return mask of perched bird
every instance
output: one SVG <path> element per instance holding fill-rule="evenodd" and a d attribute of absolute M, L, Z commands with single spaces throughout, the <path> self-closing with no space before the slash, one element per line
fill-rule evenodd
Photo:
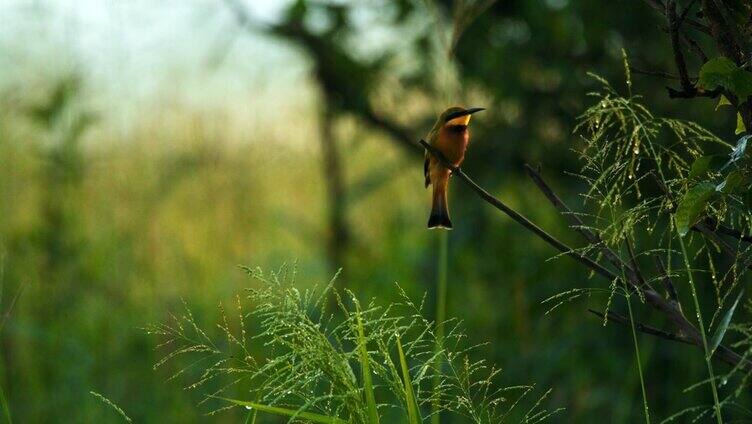
<path fill-rule="evenodd" d="M 484 108 L 473 108 L 451 107 L 442 112 L 427 137 L 427 142 L 443 154 L 454 166 L 458 166 L 463 162 L 465 153 L 470 137 L 468 130 L 468 125 L 472 114 L 484 110 Z M 439 228 L 452 229 L 452 223 L 449 216 L 447 196 L 448 182 L 452 171 L 445 167 L 430 153 L 426 151 L 424 167 L 425 186 L 433 185 L 432 208 L 428 223 L 428 228 Z"/>

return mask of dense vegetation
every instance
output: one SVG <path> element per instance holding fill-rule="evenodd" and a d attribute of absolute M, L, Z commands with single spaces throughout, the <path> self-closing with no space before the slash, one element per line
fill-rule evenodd
<path fill-rule="evenodd" d="M 2 295 L 2 420 L 21 422 L 119 422 L 226 422 L 275 420 L 289 411 L 313 422 L 327 415 L 354 422 L 435 420 L 440 409 L 442 422 L 555 421 L 659 422 L 668 418 L 722 422 L 751 419 L 749 387 L 752 306 L 744 289 L 750 262 L 750 173 L 747 130 L 751 127 L 750 6 L 742 0 L 610 2 L 581 0 L 416 2 L 389 0 L 367 3 L 293 1 L 271 20 L 260 19 L 244 2 L 230 0 L 194 6 L 222 18 L 221 42 L 209 51 L 205 74 L 231 68 L 246 38 L 294 53 L 292 62 L 311 74 L 275 105 L 255 104 L 260 87 L 252 81 L 227 102 L 257 107 L 251 130 L 231 123 L 244 117 L 171 102 L 169 94 L 130 113 L 97 100 L 86 63 L 73 65 L 53 39 L 36 62 L 60 64 L 41 76 L 29 72 L 35 62 L 18 60 L 0 71 L 0 248 Z M 447 235 L 425 230 L 429 199 L 422 186 L 420 140 L 444 103 L 487 107 L 472 122 L 473 142 L 462 169 L 477 183 L 560 242 L 562 249 L 482 201 L 457 177 L 450 185 L 455 229 Z M 28 46 L 10 29 L 0 46 L 11 57 Z M 261 274 L 254 268 L 277 269 L 284 263 L 296 263 L 294 284 L 280 272 Z M 30 12 L 13 2 L 4 8 L 13 19 L 44 12 L 44 5 Z M 231 405 L 229 398 L 254 404 L 255 412 Z M 250 264 L 251 280 L 237 264 Z M 299 92 L 314 93 L 309 105 Z M 436 318 L 445 326 L 436 334 Z"/>

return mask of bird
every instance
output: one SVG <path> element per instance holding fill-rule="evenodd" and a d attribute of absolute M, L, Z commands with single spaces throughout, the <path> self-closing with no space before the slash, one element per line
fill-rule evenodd
<path fill-rule="evenodd" d="M 442 153 L 451 164 L 457 167 L 463 162 L 466 150 L 470 140 L 468 125 L 472 114 L 486 109 L 477 107 L 467 108 L 452 106 L 443 111 L 428 134 L 427 139 L 428 143 Z M 427 226 L 431 229 L 435 228 L 452 229 L 453 225 L 449 215 L 447 195 L 448 186 L 451 170 L 442 165 L 432 154 L 426 151 L 424 166 L 425 188 L 433 184 L 432 199 L 432 207 Z"/>

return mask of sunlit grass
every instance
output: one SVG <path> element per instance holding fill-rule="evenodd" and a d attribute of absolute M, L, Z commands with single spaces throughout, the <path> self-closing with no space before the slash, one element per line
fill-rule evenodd
<path fill-rule="evenodd" d="M 171 379 L 189 379 L 186 388 L 199 390 L 206 395 L 202 403 L 213 403 L 212 415 L 227 408 L 222 398 L 232 398 L 229 404 L 255 407 L 262 412 L 285 415 L 313 422 L 344 422 L 374 424 L 380 422 L 422 422 L 437 412 L 422 417 L 420 409 L 429 410 L 436 404 L 446 415 L 461 415 L 475 423 L 513 422 L 518 419 L 533 423 L 545 420 L 559 410 L 549 411 L 542 404 L 549 392 L 531 402 L 526 412 L 522 405 L 533 390 L 532 386 L 502 387 L 497 381 L 500 370 L 487 361 L 472 359 L 473 352 L 483 347 L 468 344 L 456 320 L 448 321 L 442 350 L 437 351 L 433 323 L 422 316 L 422 304 L 415 304 L 397 287 L 401 300 L 386 307 L 373 300 L 363 307 L 353 293 L 336 291 L 331 283 L 318 289 L 299 289 L 294 270 L 284 268 L 278 272 L 266 273 L 253 268 L 247 270 L 262 286 L 249 290 L 249 302 L 237 298 L 237 322 L 231 325 L 224 310 L 218 327 L 223 336 L 217 337 L 198 322 L 189 307 L 170 321 L 149 327 L 147 331 L 160 337 L 166 355 L 155 365 L 158 369 L 176 361 L 179 365 Z M 261 343 L 270 355 L 260 356 L 248 350 L 253 343 Z M 331 311 L 326 308 L 335 297 L 337 308 Z M 259 329 L 255 333 L 249 330 L 253 325 Z"/>

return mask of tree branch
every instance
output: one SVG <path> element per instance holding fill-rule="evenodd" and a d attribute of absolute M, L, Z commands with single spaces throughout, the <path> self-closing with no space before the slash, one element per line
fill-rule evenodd
<path fill-rule="evenodd" d="M 669 299 L 677 304 L 680 309 L 681 305 L 678 298 L 678 294 L 674 284 L 662 261 L 660 257 L 656 255 L 655 258 L 660 272 L 663 276 L 661 279 L 665 287 L 669 297 Z"/>
<path fill-rule="evenodd" d="M 668 340 L 693 345 L 695 344 L 691 340 L 681 335 L 667 332 L 645 324 L 635 321 L 635 329 L 646 334 L 648 334 Z M 602 319 L 606 319 L 609 321 L 627 326 L 631 326 L 629 319 L 617 313 L 610 311 L 606 314 L 589 308 L 588 311 Z"/>
<path fill-rule="evenodd" d="M 525 164 L 525 169 L 527 173 L 544 195 L 562 215 L 570 221 L 570 226 L 582 235 L 590 243 L 600 249 L 604 257 L 616 268 L 624 271 L 633 286 L 639 287 L 641 282 L 637 270 L 629 266 L 610 248 L 605 243 L 602 239 L 585 225 L 578 215 L 572 212 L 567 206 L 553 191 L 543 179 L 539 172 L 535 170 L 527 164 Z"/>
<path fill-rule="evenodd" d="M 665 5 L 665 15 L 667 20 L 673 53 L 683 91 L 687 93 L 693 93 L 697 91 L 695 87 L 690 81 L 686 63 L 681 47 L 680 37 L 679 33 L 682 21 L 677 19 L 677 9 L 675 0 L 668 0 Z"/>
<path fill-rule="evenodd" d="M 679 80 L 679 77 L 664 71 L 657 70 L 655 71 L 651 70 L 647 70 L 635 67 L 630 65 L 630 69 L 633 73 L 656 77 L 671 80 Z"/>
<path fill-rule="evenodd" d="M 618 277 L 607 269 L 589 258 L 577 252 L 539 227 L 527 218 L 517 212 L 489 193 L 477 184 L 460 169 L 449 162 L 442 153 L 421 139 L 419 143 L 445 167 L 451 170 L 453 175 L 455 175 L 474 190 L 482 199 L 494 207 L 507 215 L 515 221 L 535 234 L 544 241 L 566 255 L 571 257 L 612 282 Z"/>
<path fill-rule="evenodd" d="M 688 25 L 697 30 L 706 34 L 710 34 L 711 32 L 708 26 L 696 20 L 692 19 L 687 19 L 686 22 Z M 644 2 L 657 11 L 662 14 L 665 14 L 665 6 L 661 0 L 644 0 Z"/>
<path fill-rule="evenodd" d="M 680 335 L 690 341 L 698 348 L 702 348 L 702 339 L 699 330 L 685 317 L 680 305 L 677 301 L 668 301 L 656 291 L 649 287 L 639 288 L 639 278 L 638 280 L 627 278 L 634 289 L 641 289 L 647 303 L 664 314 L 679 331 Z M 545 182 L 538 172 L 528 166 L 528 171 L 531 175 L 538 186 L 555 206 L 561 211 L 565 211 L 566 216 L 576 218 L 575 223 L 578 223 L 577 228 L 587 228 L 583 225 L 578 224 L 582 222 L 576 215 L 572 213 L 553 191 Z M 722 346 L 717 349 L 715 354 L 720 359 L 732 365 L 737 365 L 742 361 L 742 357 L 725 346 Z M 745 360 L 741 365 L 746 370 L 752 370 L 752 362 Z"/>

